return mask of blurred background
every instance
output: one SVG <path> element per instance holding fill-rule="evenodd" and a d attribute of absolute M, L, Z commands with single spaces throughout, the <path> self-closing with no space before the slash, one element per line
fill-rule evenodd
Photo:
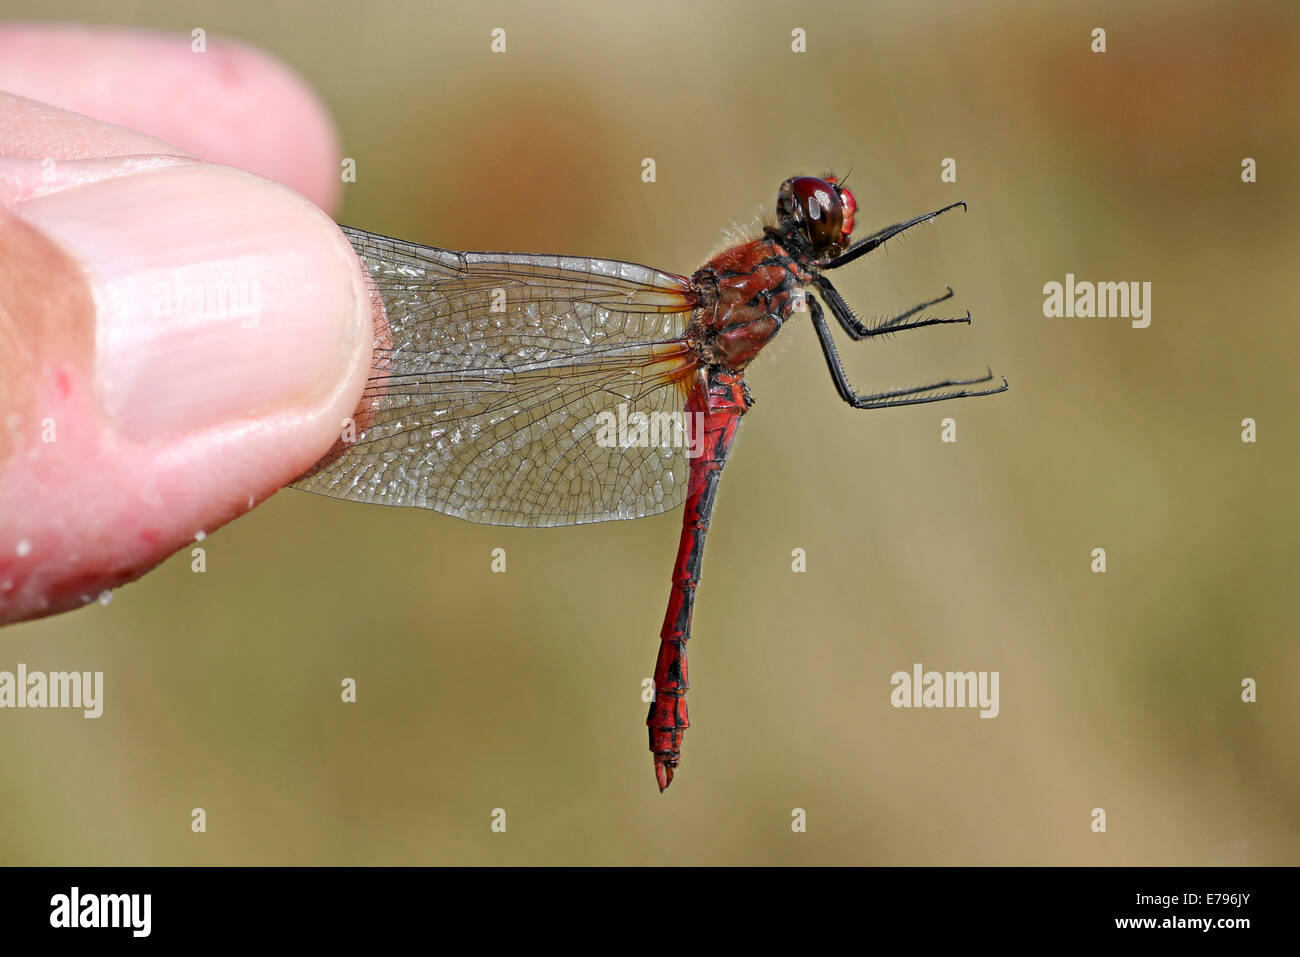
<path fill-rule="evenodd" d="M 450 248 L 582 253 L 690 273 L 722 245 L 724 228 L 752 223 L 787 175 L 850 169 L 866 232 L 962 198 L 970 205 L 836 275 L 838 288 L 863 316 L 885 316 L 952 287 L 975 322 L 840 347 L 860 389 L 888 388 L 994 368 L 1013 388 L 1000 397 L 868 414 L 838 399 L 807 318 L 796 317 L 747 375 L 758 405 L 744 422 L 714 517 L 691 647 L 691 725 L 677 781 L 661 796 L 654 784 L 640 683 L 651 674 L 681 515 L 549 531 L 480 527 L 424 510 L 366 507 L 287 490 L 208 539 L 205 575 L 182 553 L 108 603 L 0 632 L 0 669 L 104 671 L 104 716 L 8 710 L 0 721 L 0 861 L 11 864 L 1300 864 L 1298 560 L 1295 289 L 1300 20 L 1295 3 L 807 3 L 256 3 L 61 3 L 62 17 L 240 38 L 282 59 L 318 90 L 359 173 L 342 191 L 341 222 Z M 924 668 L 1000 672 L 1000 715 L 890 707 L 891 674 Z M 1078 279 L 1152 282 L 1152 322 L 1043 318 L 1043 283 Z M 46 3 L 0 0 L 3 18 L 49 18 Z M 343 678 L 357 679 L 358 703 L 339 703 Z M 507 30 L 507 54 L 489 52 L 492 28 Z M 193 807 L 207 809 L 207 834 L 190 833 Z M 490 573 L 491 549 L 506 549 L 508 572 Z M 1258 183 L 1241 182 L 1242 158 L 1258 161 Z M 1258 421 L 1258 443 L 1241 442 L 1242 418 Z M 791 809 L 807 810 L 807 833 L 791 833 Z M 791 573 L 792 549 L 807 549 L 807 573 Z M 492 809 L 506 809 L 508 833 L 491 833 Z M 1107 30 L 1107 53 L 1091 53 L 1093 27 Z M 1091 572 L 1092 549 L 1106 548 L 1108 572 Z M 1240 701 L 1245 677 L 1258 681 L 1258 703 Z M 957 421 L 957 444 L 939 441 L 945 417 Z M 943 158 L 956 159 L 957 183 L 940 182 Z M 657 183 L 641 182 L 642 158 L 656 159 Z M 790 52 L 793 29 L 807 30 L 807 53 Z M 1092 808 L 1106 809 L 1107 833 L 1090 830 Z"/>

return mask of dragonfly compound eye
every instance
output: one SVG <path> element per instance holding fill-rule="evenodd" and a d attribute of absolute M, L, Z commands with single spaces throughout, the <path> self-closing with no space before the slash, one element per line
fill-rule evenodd
<path fill-rule="evenodd" d="M 844 232 L 845 207 L 838 189 L 823 179 L 812 177 L 798 177 L 787 181 L 783 186 L 778 201 L 779 215 L 790 217 L 807 239 L 815 252 L 822 252 L 842 243 Z"/>
<path fill-rule="evenodd" d="M 843 208 L 843 227 L 840 244 L 845 246 L 849 244 L 854 225 L 855 215 L 858 207 L 856 199 L 851 191 L 839 184 L 839 180 L 829 175 L 825 180 L 834 186 L 840 197 Z"/>

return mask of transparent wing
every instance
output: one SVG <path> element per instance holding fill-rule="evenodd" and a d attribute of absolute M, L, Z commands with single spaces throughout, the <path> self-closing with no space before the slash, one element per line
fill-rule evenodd
<path fill-rule="evenodd" d="M 697 299 L 685 278 L 634 264 L 581 257 L 451 252 L 344 227 L 383 300 L 389 327 L 377 334 L 374 368 L 357 415 L 356 436 L 347 436 L 294 487 L 354 501 L 426 507 L 480 523 L 526 526 L 559 525 L 641 517 L 671 509 L 683 501 L 690 462 L 682 419 L 698 356 L 682 337 Z"/>

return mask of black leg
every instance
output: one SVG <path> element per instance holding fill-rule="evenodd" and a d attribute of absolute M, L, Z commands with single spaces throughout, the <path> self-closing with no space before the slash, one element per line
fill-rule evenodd
<path fill-rule="evenodd" d="M 834 269 L 846 264 L 873 250 L 895 236 L 918 224 L 926 222 L 943 213 L 960 206 L 964 211 L 967 205 L 963 202 L 958 202 L 899 224 L 887 227 L 850 245 L 847 250 L 824 265 L 822 269 Z"/>
<path fill-rule="evenodd" d="M 921 404 L 965 397 L 989 395 L 1006 391 L 1009 387 L 1004 376 L 1001 385 L 985 390 L 971 391 L 963 390 L 931 395 L 923 394 L 938 389 L 985 383 L 994 379 L 990 369 L 983 377 L 964 380 L 947 380 L 918 387 L 867 395 L 858 395 L 849 383 L 820 305 L 810 293 L 807 298 L 812 320 L 837 389 L 843 399 L 857 409 L 872 409 Z"/>
<path fill-rule="evenodd" d="M 856 317 L 852 310 L 826 277 L 818 275 L 814 281 L 823 294 L 831 311 L 850 337 L 856 341 L 866 338 L 934 325 L 956 323 L 971 323 L 969 312 L 964 317 L 948 318 L 929 318 L 913 322 L 905 322 L 908 318 L 936 304 L 951 298 L 954 294 L 950 287 L 946 287 L 946 293 L 936 299 L 922 303 L 900 314 L 873 326 L 868 326 Z"/>

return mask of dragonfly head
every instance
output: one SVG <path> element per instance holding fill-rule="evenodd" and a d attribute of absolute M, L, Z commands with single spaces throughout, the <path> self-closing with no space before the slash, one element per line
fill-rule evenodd
<path fill-rule="evenodd" d="M 787 179 L 780 187 L 777 200 L 777 232 L 783 242 L 813 261 L 829 261 L 847 248 L 853 228 L 857 204 L 852 192 L 840 185 L 836 177 L 828 175 L 822 178 L 804 176 Z"/>

